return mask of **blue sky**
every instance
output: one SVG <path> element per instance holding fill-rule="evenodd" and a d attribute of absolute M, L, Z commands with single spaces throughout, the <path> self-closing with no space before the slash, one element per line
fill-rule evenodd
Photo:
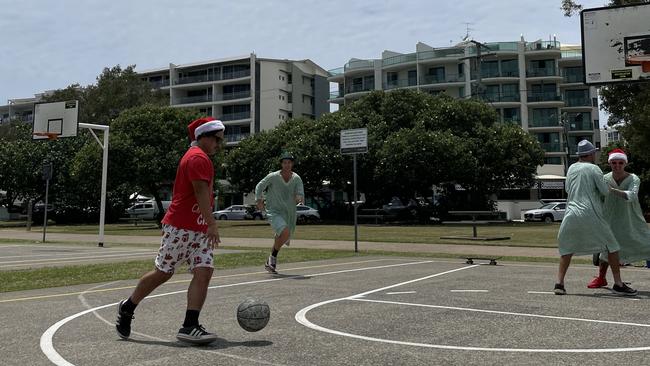
<path fill-rule="evenodd" d="M 579 18 L 565 18 L 560 9 L 561 0 L 517 0 L 486 1 L 470 0 L 442 1 L 340 1 L 286 0 L 282 1 L 154 0 L 71 1 L 67 0 L 0 0 L 0 46 L 3 50 L 0 65 L 0 105 L 12 98 L 30 97 L 41 91 L 66 87 L 71 83 L 91 84 L 104 67 L 135 64 L 141 70 L 167 66 L 171 62 L 178 64 L 235 56 L 255 52 L 259 57 L 300 59 L 309 58 L 326 69 L 342 66 L 351 57 L 378 58 L 384 49 L 412 53 L 418 40 L 438 48 L 460 41 L 465 34 L 465 22 L 471 23 L 473 39 L 486 42 L 518 40 L 521 33 L 528 40 L 547 39 L 554 34 L 564 44 L 580 44 Z M 603 1 L 581 1 L 587 7 L 602 6 Z"/>

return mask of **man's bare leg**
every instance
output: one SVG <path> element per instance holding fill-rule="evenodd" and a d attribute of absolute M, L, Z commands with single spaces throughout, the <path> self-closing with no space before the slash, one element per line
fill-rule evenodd
<path fill-rule="evenodd" d="M 565 255 L 562 255 L 560 259 L 558 274 L 557 280 L 557 284 L 564 285 L 564 282 L 567 271 L 571 262 L 571 261 L 573 254 L 569 254 Z"/>
<path fill-rule="evenodd" d="M 609 264 L 611 268 L 614 279 L 616 285 L 621 286 L 623 285 L 620 274 L 620 268 L 619 257 L 618 252 L 614 252 L 612 253 L 608 253 L 608 258 Z"/>
<path fill-rule="evenodd" d="M 193 277 L 190 283 L 187 294 L 187 310 L 201 310 L 207 296 L 208 288 L 214 269 L 205 267 L 198 267 L 193 270 Z"/>
<path fill-rule="evenodd" d="M 173 274 L 163 272 L 157 269 L 149 272 L 142 276 L 139 281 L 130 298 L 134 304 L 138 304 L 147 296 L 154 290 L 161 285 L 171 278 Z"/>
<path fill-rule="evenodd" d="M 279 251 L 282 246 L 289 240 L 289 229 L 285 228 L 281 233 L 280 235 L 276 236 L 274 242 L 273 249 Z"/>

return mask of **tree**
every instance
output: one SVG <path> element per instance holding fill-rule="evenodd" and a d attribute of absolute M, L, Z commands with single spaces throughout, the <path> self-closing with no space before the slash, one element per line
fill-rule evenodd
<path fill-rule="evenodd" d="M 367 201 L 377 204 L 395 195 L 407 198 L 428 192 L 434 184 L 459 184 L 475 193 L 482 200 L 475 203 L 481 205 L 487 193 L 492 193 L 501 188 L 531 184 L 537 166 L 543 163 L 543 152 L 534 138 L 518 127 L 498 124 L 496 112 L 484 103 L 473 100 L 457 100 L 445 95 L 433 97 L 425 93 L 408 90 L 397 90 L 390 92 L 374 92 L 354 103 L 344 106 L 337 112 L 323 116 L 315 121 L 300 119 L 284 122 L 275 129 L 248 138 L 229 153 L 226 159 L 230 181 L 244 191 L 251 191 L 259 180 L 270 171 L 279 169 L 278 157 L 284 148 L 293 152 L 297 157 L 296 170 L 303 178 L 307 191 L 313 195 L 319 191 L 326 180 L 332 188 L 350 191 L 352 176 L 349 157 L 341 155 L 339 151 L 339 130 L 363 127 L 368 129 L 369 152 L 358 156 L 358 180 L 360 191 L 365 192 Z"/>

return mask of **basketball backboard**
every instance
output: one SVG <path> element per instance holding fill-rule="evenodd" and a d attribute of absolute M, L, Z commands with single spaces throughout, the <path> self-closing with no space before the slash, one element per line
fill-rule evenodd
<path fill-rule="evenodd" d="M 641 81 L 650 81 L 650 67 L 648 63 L 650 56 L 650 2 L 642 4 L 584 9 L 581 13 L 582 47 L 582 57 L 586 84 L 602 84 Z"/>
<path fill-rule="evenodd" d="M 74 100 L 70 101 L 45 103 L 36 103 L 34 107 L 33 140 L 48 139 L 47 134 L 56 134 L 57 138 L 77 136 L 78 126 L 78 101 Z"/>

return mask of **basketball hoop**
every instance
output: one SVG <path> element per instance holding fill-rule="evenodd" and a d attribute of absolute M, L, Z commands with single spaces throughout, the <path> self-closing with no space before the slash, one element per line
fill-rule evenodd
<path fill-rule="evenodd" d="M 44 132 L 33 132 L 33 135 L 36 136 L 44 137 L 51 141 L 57 140 L 59 135 L 58 133 Z"/>
<path fill-rule="evenodd" d="M 627 60 L 626 60 L 628 64 L 635 65 L 640 65 L 642 66 L 642 70 L 645 74 L 650 72 L 650 55 L 639 55 L 637 56 L 628 56 Z"/>

